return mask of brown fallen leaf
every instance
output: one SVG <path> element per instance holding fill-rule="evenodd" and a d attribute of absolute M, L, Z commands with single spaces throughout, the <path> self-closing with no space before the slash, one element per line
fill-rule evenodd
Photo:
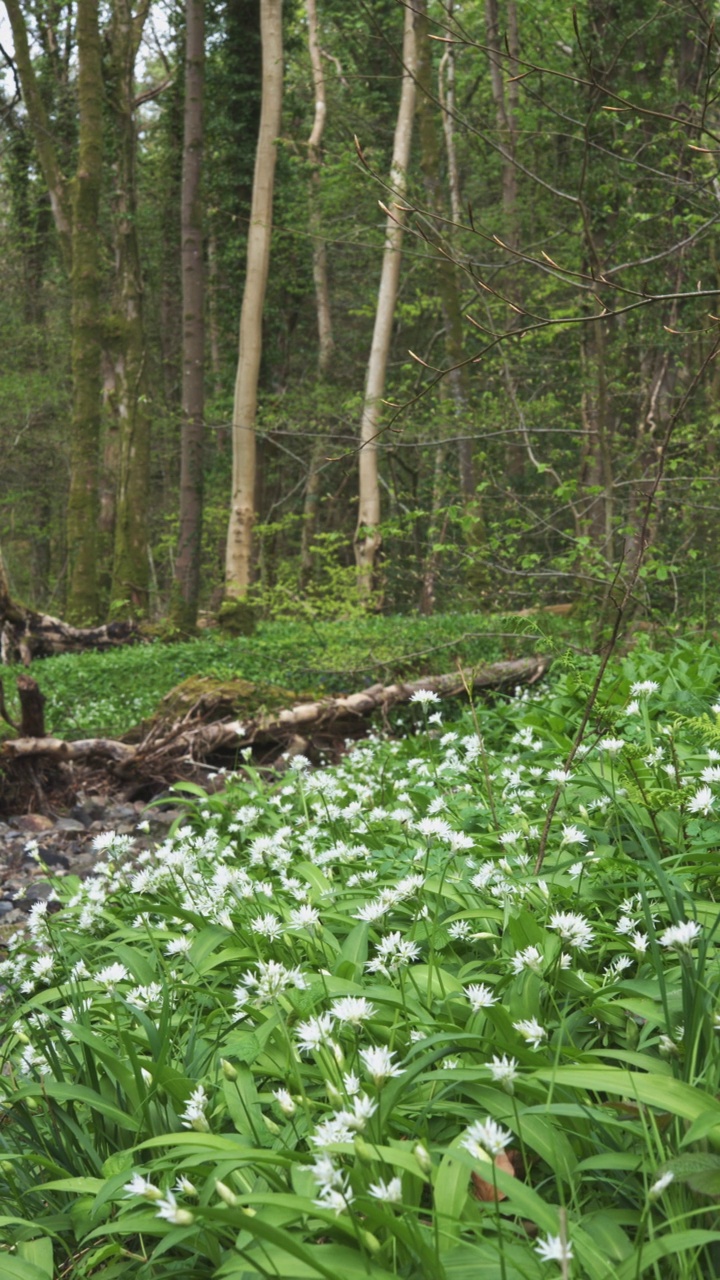
<path fill-rule="evenodd" d="M 495 1187 L 493 1183 L 483 1178 L 477 1173 L 473 1171 L 471 1178 L 473 1195 L 479 1200 L 486 1202 L 501 1201 L 507 1198 L 507 1193 Z M 494 1159 L 495 1168 L 511 1176 L 515 1176 L 515 1170 L 512 1160 L 513 1153 L 502 1151 Z"/>

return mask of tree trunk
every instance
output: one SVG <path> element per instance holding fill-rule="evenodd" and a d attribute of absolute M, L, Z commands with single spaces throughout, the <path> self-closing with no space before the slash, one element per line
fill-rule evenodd
<path fill-rule="evenodd" d="M 498 133 L 503 151 L 502 176 L 503 238 L 511 248 L 517 248 L 519 243 L 519 232 L 517 214 L 517 171 L 515 163 L 515 155 L 517 139 L 517 82 L 512 78 L 516 73 L 519 48 L 516 0 L 507 0 L 507 29 L 505 39 L 501 39 L 498 6 L 498 0 L 485 0 L 486 35 L 490 64 L 492 94 L 496 110 Z M 503 71 L 507 49 L 509 56 L 509 78 L 506 92 Z"/>
<path fill-rule="evenodd" d="M 321 376 L 328 376 L 334 350 L 325 241 L 321 234 L 318 198 L 320 181 L 321 147 L 326 117 L 325 79 L 318 39 L 317 10 L 315 0 L 306 0 L 306 10 L 308 25 L 308 44 L 312 68 L 315 108 L 312 130 L 308 143 L 308 156 L 311 169 L 310 194 L 310 227 L 313 243 L 313 276 L 315 291 L 319 346 L 318 369 Z"/>
<path fill-rule="evenodd" d="M 105 649 L 143 638 L 131 623 L 119 622 L 96 628 L 82 629 L 75 628 L 54 617 L 36 612 L 13 599 L 2 555 L 0 549 L 0 664 L 9 664 L 19 659 L 28 666 L 34 657 L 45 657 L 64 652 L 79 652 L 89 648 Z"/>
<path fill-rule="evenodd" d="M 448 167 L 448 180 L 450 195 L 452 218 L 456 226 L 460 224 L 462 213 L 461 207 L 460 182 L 455 143 L 454 125 L 455 99 L 455 60 L 454 45 L 449 42 L 441 59 L 438 75 L 438 100 L 441 106 Z M 448 20 L 452 19 L 455 0 L 446 0 L 446 9 Z"/>
<path fill-rule="evenodd" d="M 333 334 L 325 240 L 322 235 L 318 203 L 320 183 L 321 147 L 326 117 L 325 77 L 318 37 L 317 10 L 315 0 L 305 0 L 308 25 L 308 42 L 313 78 L 315 109 L 312 129 L 308 142 L 308 156 L 311 169 L 309 199 L 309 222 L 313 243 L 313 268 L 318 334 L 318 372 L 320 379 L 327 378 L 330 373 L 335 346 Z M 305 493 L 301 537 L 299 587 L 301 591 L 306 589 L 313 573 L 313 561 L 312 548 L 317 528 L 320 494 L 320 477 L 323 458 L 326 451 L 326 441 L 323 433 L 319 433 L 313 444 Z"/>
<path fill-rule="evenodd" d="M 77 13 L 78 73 L 78 162 L 72 186 L 72 346 L 73 401 L 70 446 L 70 487 L 67 512 L 67 545 L 69 572 L 66 612 L 69 621 L 82 624 L 97 621 L 99 609 L 96 546 L 97 542 L 101 385 L 101 315 L 99 217 L 102 170 L 103 129 L 102 106 L 104 97 L 98 17 L 98 0 L 78 0 Z"/>
<path fill-rule="evenodd" d="M 395 131 L 390 184 L 396 199 L 392 216 L 387 214 L 382 267 L 372 342 L 366 377 L 364 399 L 360 428 L 358 519 L 354 543 L 357 572 L 357 584 L 360 595 L 369 601 L 373 591 L 377 560 L 381 544 L 380 521 L 380 490 L 378 472 L 377 439 L 399 280 L 404 214 L 402 207 L 410 155 L 415 97 L 416 52 L 413 8 L 409 5 L 404 8 L 404 27 L 402 53 L 403 71 L 400 99 Z"/>
<path fill-rule="evenodd" d="M 210 366 L 213 384 L 213 395 L 218 399 L 222 393 L 222 363 L 220 349 L 220 328 L 218 308 L 219 274 L 217 251 L 217 237 L 211 225 L 207 241 L 208 307 L 208 319 Z M 227 431 L 223 426 L 216 429 L 216 444 L 220 452 L 225 452 Z"/>
<path fill-rule="evenodd" d="M 135 63 L 147 9 L 142 7 L 134 18 L 129 0 L 116 0 L 113 8 L 111 38 L 112 94 L 111 99 L 116 133 L 115 254 L 115 313 L 110 335 L 113 349 L 114 401 L 119 423 L 119 466 L 115 507 L 113 567 L 110 608 L 110 617 L 147 616 L 149 571 L 148 538 L 150 427 L 146 391 L 142 277 L 137 229 L 137 198 L 136 165 L 137 142 L 134 99 L 134 79 Z"/>
<path fill-rule="evenodd" d="M 48 189 L 54 221 L 59 240 L 64 266 L 70 272 L 72 257 L 72 213 L 66 181 L 59 163 L 56 142 L 37 78 L 32 64 L 24 15 L 18 0 L 5 0 L 5 5 L 11 25 L 14 45 L 15 64 L 20 81 L 24 103 L 33 136 L 33 140 L 45 183 Z"/>
<path fill-rule="evenodd" d="M 437 290 L 442 308 L 445 348 L 448 365 L 446 381 L 455 426 L 457 430 L 460 498 L 467 515 L 472 517 L 468 541 L 473 561 L 472 579 L 475 591 L 481 590 L 484 583 L 480 566 L 483 556 L 484 530 L 475 477 L 471 416 L 469 410 L 470 390 L 468 368 L 464 363 L 464 327 L 460 293 L 461 279 L 457 263 L 438 230 L 438 225 L 443 225 L 446 211 L 440 180 L 441 138 L 436 122 L 433 85 L 431 48 L 426 0 L 415 0 L 416 19 L 418 106 L 418 129 L 420 141 L 420 161 L 429 218 L 423 220 L 420 230 L 436 251 L 435 260 Z M 452 196 L 454 214 L 458 212 L 459 192 Z M 435 527 L 437 516 L 436 511 L 430 532 L 431 542 L 435 541 Z M 426 611 L 431 597 L 424 586 L 423 595 Z M 437 571 L 437 557 L 433 551 L 432 578 Z"/>
<path fill-rule="evenodd" d="M 183 169 L 181 203 L 181 264 L 182 268 L 183 358 L 180 499 L 180 523 L 171 614 L 174 624 L 186 633 L 196 626 L 200 578 L 203 490 L 204 381 L 204 286 L 201 189 L 203 138 L 204 46 L 204 0 L 187 0 Z"/>
<path fill-rule="evenodd" d="M 233 469 L 231 506 L 226 549 L 226 605 L 246 597 L 252 576 L 252 538 L 255 509 L 256 438 L 255 433 L 258 385 L 262 347 L 262 319 L 269 265 L 277 136 L 280 132 L 283 85 L 282 0 L 261 0 L 262 96 L 260 124 L 255 163 L 247 252 L 247 266 L 240 321 L 239 350 L 233 410 Z"/>

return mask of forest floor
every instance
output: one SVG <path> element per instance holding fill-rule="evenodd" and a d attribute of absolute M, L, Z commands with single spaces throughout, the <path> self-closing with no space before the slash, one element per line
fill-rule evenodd
<path fill-rule="evenodd" d="M 172 814 L 85 793 L 65 820 L 62 874 L 52 878 L 36 864 L 64 829 L 16 815 L 3 833 L 35 899 L 0 960 L 4 997 L 0 1197 L 7 1208 L 0 1229 L 8 1262 L 43 1256 L 44 1276 L 69 1261 L 78 1276 L 194 1275 L 199 1280 L 274 1275 L 424 1280 L 485 1274 L 515 1280 L 544 1280 L 546 1262 L 562 1263 L 573 1280 L 634 1280 L 652 1267 L 667 1280 L 701 1280 L 719 1272 L 720 974 L 717 850 L 720 846 L 720 661 L 715 645 L 684 643 L 663 654 L 642 646 L 610 663 L 589 721 L 586 712 L 599 659 L 567 649 L 544 681 L 461 705 L 420 689 L 395 726 L 380 726 L 325 769 L 298 754 L 272 775 L 246 762 L 219 787 L 178 784 Z"/>

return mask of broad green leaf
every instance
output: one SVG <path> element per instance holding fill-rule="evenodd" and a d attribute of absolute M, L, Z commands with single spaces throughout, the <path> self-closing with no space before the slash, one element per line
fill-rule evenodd
<path fill-rule="evenodd" d="M 369 923 L 361 920 L 348 934 L 341 948 L 335 966 L 335 975 L 355 981 L 359 981 L 362 975 L 368 952 Z"/>
<path fill-rule="evenodd" d="M 43 1236 L 30 1240 L 20 1241 L 17 1246 L 18 1256 L 36 1267 L 46 1276 L 47 1280 L 53 1280 L 54 1270 L 53 1243 L 49 1237 Z"/>
<path fill-rule="evenodd" d="M 29 1260 L 3 1252 L 0 1256 L 0 1274 L 3 1280 L 52 1280 L 52 1272 L 48 1273 L 44 1268 L 39 1267 Z"/>
<path fill-rule="evenodd" d="M 694 1121 L 704 1114 L 717 1117 L 708 1132 L 717 1128 L 717 1137 L 720 1141 L 720 1103 L 699 1089 L 669 1077 L 622 1070 L 618 1068 L 590 1065 L 560 1066 L 552 1070 L 540 1070 L 535 1073 L 536 1078 L 555 1085 L 609 1093 L 670 1112 L 690 1121 Z"/>
<path fill-rule="evenodd" d="M 639 1257 L 637 1245 L 632 1257 L 618 1267 L 615 1274 L 618 1280 L 632 1280 L 644 1274 L 661 1259 L 673 1255 L 680 1255 L 687 1251 L 694 1251 L 720 1240 L 720 1232 L 700 1229 L 691 1229 L 684 1231 L 673 1232 L 645 1243 Z M 697 1271 L 696 1275 L 701 1276 L 701 1272 Z"/>
<path fill-rule="evenodd" d="M 38 1191 L 47 1190 L 56 1190 L 84 1194 L 96 1194 L 104 1185 L 104 1179 L 90 1177 L 69 1177 L 40 1184 L 34 1188 Z"/>

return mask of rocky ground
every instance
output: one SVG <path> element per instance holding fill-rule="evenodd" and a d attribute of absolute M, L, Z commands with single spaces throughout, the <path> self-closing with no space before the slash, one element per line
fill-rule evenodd
<path fill-rule="evenodd" d="M 75 875 L 85 878 L 92 873 L 98 854 L 92 845 L 96 837 L 107 830 L 136 837 L 138 851 L 161 840 L 179 813 L 170 800 L 163 806 L 147 808 L 145 802 L 121 803 L 107 796 L 78 793 L 74 806 L 66 816 L 50 817 L 36 812 L 10 816 L 0 822 L 0 930 L 22 926 L 26 913 L 35 901 L 48 898 L 52 891 L 51 878 Z"/>

